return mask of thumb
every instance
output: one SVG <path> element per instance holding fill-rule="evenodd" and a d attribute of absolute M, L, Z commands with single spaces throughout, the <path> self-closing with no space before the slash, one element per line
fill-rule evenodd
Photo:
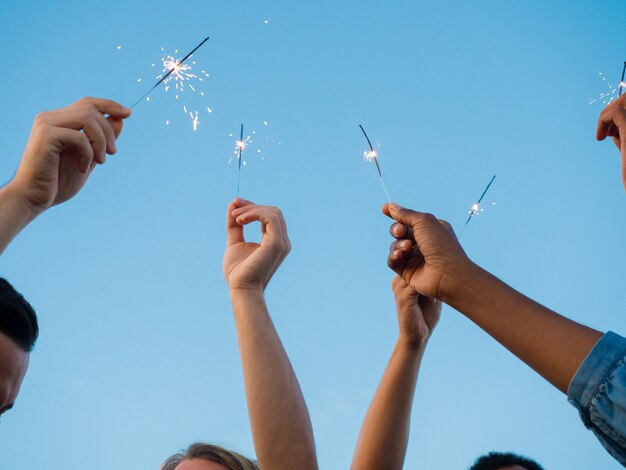
<path fill-rule="evenodd" d="M 395 203 L 391 203 L 383 205 L 383 212 L 390 217 L 398 222 L 410 227 L 413 226 L 421 220 L 419 219 L 425 218 L 427 214 L 425 214 L 407 209 Z"/>

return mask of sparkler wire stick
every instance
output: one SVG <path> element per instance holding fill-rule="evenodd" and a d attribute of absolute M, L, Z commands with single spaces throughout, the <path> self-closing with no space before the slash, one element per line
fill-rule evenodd
<path fill-rule="evenodd" d="M 237 197 L 239 197 L 240 183 L 241 170 L 242 162 L 242 152 L 245 147 L 244 141 L 243 138 L 243 124 L 241 124 L 240 140 L 237 142 L 238 152 L 238 166 L 237 189 Z"/>
<path fill-rule="evenodd" d="M 466 222 L 461 231 L 461 235 L 472 218 L 477 214 L 479 206 L 496 177 L 496 175 L 494 175 L 482 193 L 480 197 L 477 202 L 473 205 L 468 218 Z"/>
<path fill-rule="evenodd" d="M 626 71 L 626 62 L 625 60 L 623 69 L 619 86 L 619 92 L 618 97 L 622 95 L 623 90 L 626 85 L 626 83 L 624 82 Z"/>
<path fill-rule="evenodd" d="M 368 143 L 370 150 L 370 154 L 375 163 L 380 180 L 387 199 L 390 204 L 391 200 L 390 198 L 382 176 L 381 170 L 377 158 L 377 154 L 373 147 L 371 142 L 366 132 L 360 123 L 359 126 Z"/>
<path fill-rule="evenodd" d="M 206 42 L 210 39 L 207 37 L 200 43 L 190 52 L 182 59 L 175 64 L 163 77 L 159 79 L 155 85 L 149 90 L 138 100 L 129 108 L 133 108 L 147 97 L 151 92 L 168 78 L 170 74 L 171 74 L 184 62 L 198 49 Z"/>

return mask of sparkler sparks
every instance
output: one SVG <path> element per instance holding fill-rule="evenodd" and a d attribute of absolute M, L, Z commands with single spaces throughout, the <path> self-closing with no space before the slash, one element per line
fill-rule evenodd
<path fill-rule="evenodd" d="M 176 59 L 171 55 L 167 55 L 162 58 L 163 70 L 161 74 L 156 77 L 157 81 L 144 95 L 130 107 L 133 108 L 142 101 L 147 98 L 150 93 L 162 83 L 165 85 L 166 93 L 172 86 L 175 91 L 175 98 L 179 100 L 179 95 L 186 90 L 185 83 L 191 91 L 195 92 L 196 89 L 191 82 L 193 80 L 203 81 L 203 78 L 195 74 L 191 70 L 195 62 L 191 64 L 184 62 L 191 57 L 195 51 L 208 41 L 209 37 L 207 37 L 201 42 L 194 49 L 181 59 Z M 185 106 L 184 111 L 190 116 L 194 130 L 197 130 L 199 122 L 197 112 L 188 112 Z M 202 74 L 206 77 L 210 76 L 203 69 Z M 204 96 L 203 91 L 200 95 Z M 179 51 L 175 50 L 175 54 Z"/>
<path fill-rule="evenodd" d="M 621 96 L 623 92 L 626 87 L 625 77 L 626 73 L 626 61 L 624 64 L 620 81 L 617 87 L 615 87 L 607 80 L 605 75 L 601 72 L 599 72 L 599 76 L 606 85 L 608 89 L 598 95 L 598 97 L 589 100 L 589 104 L 592 104 L 596 102 L 601 101 L 605 105 L 611 102 L 615 99 Z"/>
<path fill-rule="evenodd" d="M 368 143 L 369 147 L 369 151 L 366 150 L 363 154 L 364 158 L 368 161 L 374 161 L 376 166 L 377 171 L 379 175 L 379 178 L 387 199 L 390 204 L 391 200 L 390 198 L 382 176 L 381 170 L 378 161 L 378 153 L 374 149 L 370 140 L 362 125 L 359 124 L 359 126 Z"/>
<path fill-rule="evenodd" d="M 237 188 L 237 197 L 239 196 L 240 186 L 241 166 L 246 164 L 243 160 L 242 155 L 247 146 L 252 142 L 251 136 L 247 136 L 244 140 L 243 132 L 244 128 L 243 124 L 241 124 L 240 131 L 240 136 L 239 140 L 236 140 L 234 154 L 235 152 L 235 157 L 232 158 L 238 158 L 238 165 Z"/>
<path fill-rule="evenodd" d="M 479 213 L 483 209 L 480 209 L 480 205 L 483 199 L 496 177 L 496 175 L 494 175 L 484 190 L 476 203 L 472 204 L 471 208 L 468 214 L 469 214 L 468 218 L 460 233 L 461 235 L 473 217 Z"/>

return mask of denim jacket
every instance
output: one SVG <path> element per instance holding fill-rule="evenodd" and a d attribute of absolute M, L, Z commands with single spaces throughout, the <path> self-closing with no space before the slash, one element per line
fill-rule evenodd
<path fill-rule="evenodd" d="M 586 427 L 592 431 L 610 454 L 626 467 L 626 339 L 612 332 L 607 332 L 598 342 L 583 362 L 574 376 L 568 388 L 568 401 L 578 409 L 581 418 Z"/>

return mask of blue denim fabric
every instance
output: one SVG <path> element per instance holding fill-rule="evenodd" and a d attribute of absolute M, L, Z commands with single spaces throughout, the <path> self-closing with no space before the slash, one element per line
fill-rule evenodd
<path fill-rule="evenodd" d="M 568 401 L 578 409 L 581 418 L 586 427 L 592 431 L 611 455 L 626 467 L 626 339 L 612 332 L 607 332 L 598 342 L 583 362 L 574 376 L 568 388 Z"/>

